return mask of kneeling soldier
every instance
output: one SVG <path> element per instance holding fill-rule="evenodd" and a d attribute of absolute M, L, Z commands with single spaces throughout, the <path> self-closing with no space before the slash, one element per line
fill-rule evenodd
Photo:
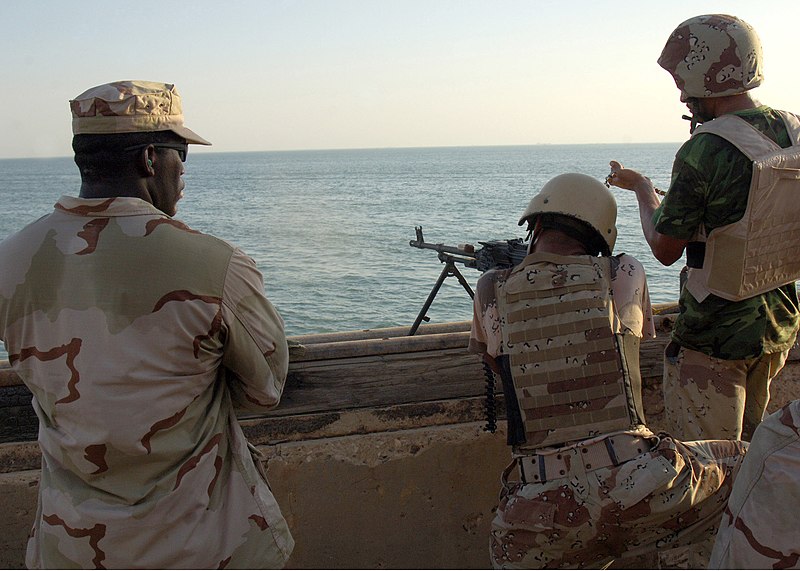
<path fill-rule="evenodd" d="M 616 237 L 617 205 L 611 192 L 595 178 L 570 172 L 554 178 L 533 198 L 518 224 L 527 223 L 532 238 L 528 256 L 515 269 L 489 271 L 478 280 L 470 345 L 501 376 L 507 409 L 509 442 L 514 460 L 504 474 L 499 507 L 491 528 L 490 553 L 495 568 L 594 567 L 624 556 L 639 556 L 658 550 L 662 565 L 686 564 L 704 568 L 734 477 L 745 452 L 745 444 L 735 441 L 680 442 L 665 434 L 656 435 L 646 427 L 642 404 L 639 347 L 641 337 L 655 335 L 645 273 L 639 260 L 624 254 L 612 255 Z M 511 475 L 518 467 L 519 481 Z"/>

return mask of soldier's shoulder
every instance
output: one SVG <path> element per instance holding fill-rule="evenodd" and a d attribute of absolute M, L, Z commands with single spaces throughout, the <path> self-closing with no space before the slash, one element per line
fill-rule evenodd
<path fill-rule="evenodd" d="M 486 283 L 491 282 L 493 283 L 499 280 L 505 280 L 512 270 L 510 269 L 492 269 L 485 272 L 478 278 L 478 283 L 482 282 Z"/>
<path fill-rule="evenodd" d="M 643 264 L 635 257 L 625 253 L 620 253 L 611 257 L 612 279 L 616 281 L 624 281 L 635 280 L 642 281 L 646 280 L 646 273 Z"/>
<path fill-rule="evenodd" d="M 181 220 L 174 218 L 164 218 L 158 219 L 152 223 L 167 226 L 171 231 L 176 231 L 186 239 L 192 241 L 196 241 L 203 244 L 206 247 L 222 250 L 232 253 L 239 250 L 238 246 L 227 240 L 219 237 L 213 234 L 207 233 L 193 228 Z"/>
<path fill-rule="evenodd" d="M 615 259 L 620 263 L 625 263 L 638 266 L 643 268 L 643 264 L 635 257 L 629 254 L 623 252 L 621 253 L 615 254 L 611 257 Z"/>
<path fill-rule="evenodd" d="M 27 250 L 32 241 L 37 241 L 35 236 L 40 236 L 46 234 L 48 230 L 47 219 L 51 214 L 47 214 L 36 219 L 28 223 L 19 230 L 0 240 L 0 254 L 5 253 L 13 256 L 18 250 L 19 246 L 26 246 Z"/>

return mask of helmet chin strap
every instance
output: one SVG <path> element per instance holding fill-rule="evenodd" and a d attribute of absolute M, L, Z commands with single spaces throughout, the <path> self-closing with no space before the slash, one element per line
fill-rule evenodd
<path fill-rule="evenodd" d="M 686 103 L 691 115 L 682 115 L 683 119 L 690 121 L 690 134 L 693 134 L 698 125 L 711 120 L 717 116 L 717 105 L 714 103 L 721 98 L 709 98 L 683 97 L 683 91 L 681 101 Z"/>
<path fill-rule="evenodd" d="M 697 117 L 696 115 L 692 114 L 691 116 L 687 115 L 682 115 L 682 119 L 690 121 L 690 134 L 693 134 L 698 125 L 703 123 L 703 120 Z"/>
<path fill-rule="evenodd" d="M 535 245 L 535 243 L 541 233 L 541 226 L 538 221 L 538 216 L 532 220 L 528 218 L 527 236 L 525 240 L 529 244 L 528 249 L 528 254 L 532 253 Z"/>

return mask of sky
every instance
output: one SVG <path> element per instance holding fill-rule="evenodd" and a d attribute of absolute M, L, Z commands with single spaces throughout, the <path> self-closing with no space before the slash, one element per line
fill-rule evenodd
<path fill-rule="evenodd" d="M 688 123 L 680 118 L 686 112 L 672 78 L 655 63 L 670 32 L 687 18 L 706 13 L 730 13 L 750 22 L 760 35 L 765 55 L 765 82 L 752 93 L 761 103 L 800 112 L 800 75 L 797 71 L 796 23 L 800 18 L 800 0 L 783 0 L 244 0 L 173 2 L 126 2 L 11 0 L 0 2 L 0 158 L 71 156 L 69 100 L 90 87 L 116 80 L 139 79 L 174 83 L 182 95 L 187 126 L 215 144 L 196 153 L 314 149 L 555 144 L 677 142 L 688 137 Z"/>

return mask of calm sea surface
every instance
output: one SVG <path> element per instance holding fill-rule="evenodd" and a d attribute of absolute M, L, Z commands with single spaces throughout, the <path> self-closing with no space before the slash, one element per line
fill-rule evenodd
<path fill-rule="evenodd" d="M 608 160 L 615 159 L 648 175 L 658 187 L 667 188 L 673 158 L 679 144 L 634 145 L 567 145 L 234 153 L 190 153 L 186 166 L 186 189 L 177 217 L 195 228 L 239 245 L 253 258 L 264 275 L 266 292 L 285 319 L 288 335 L 411 325 L 443 268 L 434 252 L 410 247 L 415 225 L 422 225 L 427 242 L 456 244 L 524 237 L 516 221 L 538 189 L 553 176 L 566 172 L 581 172 L 602 179 L 608 172 Z M 77 195 L 80 179 L 72 158 L 0 160 L 1 240 L 51 209 L 60 194 Z M 680 263 L 666 269 L 653 258 L 643 238 L 634 193 L 614 188 L 619 206 L 617 251 L 634 255 L 646 266 L 652 302 L 676 301 Z M 471 319 L 471 300 L 455 279 L 448 278 L 428 313 L 432 323 Z M 468 267 L 462 271 L 473 286 L 479 274 Z"/>

